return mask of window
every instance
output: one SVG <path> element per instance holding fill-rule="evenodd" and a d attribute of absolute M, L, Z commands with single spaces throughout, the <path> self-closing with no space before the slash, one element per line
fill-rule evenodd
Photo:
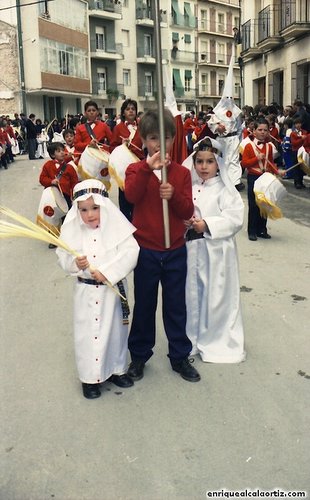
<path fill-rule="evenodd" d="M 100 50 L 105 51 L 105 32 L 104 27 L 96 27 L 96 50 Z"/>
<path fill-rule="evenodd" d="M 201 74 L 201 93 L 207 93 L 208 85 L 208 74 L 204 73 L 205 74 Z"/>
<path fill-rule="evenodd" d="M 220 63 L 224 63 L 225 44 L 221 43 L 218 43 L 218 47 L 217 62 Z"/>
<path fill-rule="evenodd" d="M 207 61 L 206 60 L 209 58 L 207 57 L 208 51 L 208 42 L 206 40 L 202 40 L 201 43 L 200 50 L 201 48 L 201 60 Z"/>
<path fill-rule="evenodd" d="M 130 43 L 129 30 L 126 30 L 122 29 L 121 32 L 122 36 L 122 40 L 123 46 L 129 47 Z"/>
<path fill-rule="evenodd" d="M 153 81 L 152 74 L 150 73 L 145 73 L 145 95 L 152 96 L 153 94 Z"/>
<path fill-rule="evenodd" d="M 224 89 L 225 75 L 221 74 L 219 74 L 218 85 L 218 95 L 222 95 L 223 89 Z"/>
<path fill-rule="evenodd" d="M 98 90 L 98 94 L 100 94 L 106 92 L 106 70 L 103 68 L 97 68 L 97 72 Z"/>
<path fill-rule="evenodd" d="M 178 69 L 173 69 L 173 88 L 176 97 L 182 97 L 184 94 L 184 89 L 180 75 L 180 70 Z"/>
<path fill-rule="evenodd" d="M 218 13 L 218 24 L 217 31 L 220 33 L 224 33 L 224 14 L 220 13 Z"/>
<path fill-rule="evenodd" d="M 123 69 L 123 82 L 124 86 L 130 86 L 131 84 L 131 73 L 129 69 Z"/>
<path fill-rule="evenodd" d="M 191 41 L 191 35 L 189 34 L 185 34 L 184 37 L 184 43 L 189 43 L 190 45 Z"/>
<path fill-rule="evenodd" d="M 59 70 L 60 74 L 65 75 L 69 75 L 69 60 L 68 53 L 62 50 L 58 53 L 59 59 Z"/>
<path fill-rule="evenodd" d="M 196 27 L 196 19 L 193 15 L 191 10 L 191 6 L 189 3 L 185 2 L 184 3 L 184 25 L 190 27 Z"/>
<path fill-rule="evenodd" d="M 179 40 L 179 33 L 177 32 L 173 32 L 172 35 L 172 41 L 174 42 L 178 42 Z"/>
<path fill-rule="evenodd" d="M 207 29 L 207 11 L 205 10 L 201 10 L 201 21 L 200 28 L 203 30 Z"/>
<path fill-rule="evenodd" d="M 144 55 L 147 56 L 152 56 L 152 36 L 150 35 L 144 35 Z"/>
<path fill-rule="evenodd" d="M 190 91 L 191 85 L 191 81 L 192 77 L 191 72 L 190 70 L 185 70 L 185 78 L 184 83 L 185 81 L 184 89 L 186 92 Z"/>
<path fill-rule="evenodd" d="M 46 72 L 54 74 L 70 75 L 71 76 L 85 79 L 89 78 L 88 61 L 87 52 L 82 49 L 44 38 L 40 38 L 40 67 L 42 72 Z"/>

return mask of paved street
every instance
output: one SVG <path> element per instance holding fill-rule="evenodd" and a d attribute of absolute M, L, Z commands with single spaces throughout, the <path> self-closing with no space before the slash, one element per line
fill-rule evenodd
<path fill-rule="evenodd" d="M 177 499 L 196 500 L 206 498 L 206 491 L 255 489 L 310 490 L 310 405 L 309 401 L 310 375 L 309 355 L 310 271 L 310 188 L 298 192 L 285 180 L 289 193 L 283 204 L 285 218 L 267 223 L 272 240 L 247 241 L 246 224 L 238 236 L 242 301 L 246 340 L 247 360 L 239 365 L 206 364 L 196 358 L 195 365 L 201 374 L 202 382 L 191 384 L 172 371 L 167 356 L 167 344 L 159 313 L 157 343 L 154 356 L 146 366 L 145 377 L 130 389 L 122 390 L 109 383 L 104 384 L 101 398 L 91 401 L 83 398 L 75 367 L 72 333 L 72 300 L 73 280 L 58 267 L 55 252 L 44 243 L 25 239 L 0 241 L 1 283 L 1 397 L 0 500 L 173 500 Z M 37 180 L 43 160 L 30 161 L 23 155 L 7 171 L 0 169 L 0 187 L 1 203 L 35 220 L 42 189 Z"/>

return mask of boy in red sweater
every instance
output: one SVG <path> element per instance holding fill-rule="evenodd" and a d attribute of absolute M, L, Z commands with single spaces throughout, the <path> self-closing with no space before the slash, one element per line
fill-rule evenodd
<path fill-rule="evenodd" d="M 295 164 L 297 161 L 297 154 L 300 147 L 304 146 L 307 139 L 308 133 L 306 130 L 302 129 L 302 119 L 298 117 L 294 119 L 293 123 L 294 125 L 290 137 L 291 142 L 292 150 L 295 156 Z M 304 173 L 301 167 L 296 167 L 293 171 L 294 183 L 295 189 L 300 189 L 305 188 L 305 184 L 303 183 L 303 179 Z"/>
<path fill-rule="evenodd" d="M 268 141 L 269 133 L 269 122 L 265 119 L 261 118 L 254 124 L 254 140 L 247 144 L 244 149 L 241 162 L 242 167 L 247 168 L 248 202 L 248 237 L 250 241 L 256 241 L 258 237 L 265 239 L 270 239 L 271 237 L 267 232 L 267 219 L 261 217 L 260 212 L 255 200 L 254 187 L 254 181 L 265 172 L 269 172 L 275 174 L 284 175 L 285 170 L 279 170 L 274 163 L 274 159 L 277 155 L 277 151 L 274 145 Z"/>
<path fill-rule="evenodd" d="M 180 374 L 186 381 L 197 382 L 201 378 L 188 359 L 192 345 L 186 334 L 185 284 L 187 267 L 187 261 L 183 221 L 193 215 L 192 193 L 190 172 L 184 167 L 170 160 L 169 154 L 176 131 L 174 118 L 166 108 L 164 116 L 166 139 L 166 152 L 167 182 L 162 184 L 160 172 L 163 166 L 160 153 L 159 124 L 158 112 L 151 110 L 144 113 L 139 123 L 140 135 L 148 151 L 147 158 L 131 165 L 126 169 L 125 186 L 125 195 L 129 202 L 134 203 L 133 223 L 137 230 L 134 236 L 141 247 L 137 266 L 134 271 L 135 301 L 132 324 L 128 343 L 132 361 L 127 374 L 134 380 L 142 379 L 145 364 L 152 355 L 155 342 L 155 317 L 157 305 L 158 286 L 160 281 L 162 286 L 163 318 L 165 330 L 169 343 L 169 356 L 172 369 Z M 171 248 L 165 249 L 162 199 L 168 199 Z"/>
<path fill-rule="evenodd" d="M 99 109 L 97 103 L 94 101 L 89 101 L 85 103 L 84 109 L 84 113 L 87 120 L 86 122 L 76 127 L 74 143 L 77 152 L 82 153 L 87 146 L 98 147 L 98 143 L 103 144 L 103 148 L 108 151 L 110 150 L 109 145 L 112 138 L 112 132 L 108 125 L 98 119 L 99 113 Z"/>

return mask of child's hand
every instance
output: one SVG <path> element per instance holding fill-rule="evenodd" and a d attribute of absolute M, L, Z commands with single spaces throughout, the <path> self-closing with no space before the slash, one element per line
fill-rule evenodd
<path fill-rule="evenodd" d="M 190 228 L 192 225 L 195 219 L 195 217 L 193 216 L 188 220 L 184 220 L 184 223 L 186 228 Z"/>
<path fill-rule="evenodd" d="M 218 123 L 217 129 L 217 133 L 221 134 L 225 132 L 226 130 L 226 128 L 224 124 L 220 123 L 219 125 Z"/>
<path fill-rule="evenodd" d="M 60 185 L 59 184 L 59 180 L 56 178 L 51 181 L 51 185 L 56 186 Z"/>
<path fill-rule="evenodd" d="M 207 226 L 204 220 L 202 219 L 198 220 L 194 220 L 192 224 L 193 229 L 198 233 L 202 233 L 207 231 Z"/>
<path fill-rule="evenodd" d="M 160 151 L 158 151 L 152 156 L 147 158 L 147 163 L 150 169 L 153 170 L 161 170 L 165 164 L 166 168 L 170 163 L 170 158 L 168 153 L 167 152 L 166 157 L 164 163 L 161 159 L 161 156 Z"/>
<path fill-rule="evenodd" d="M 284 169 L 278 169 L 278 175 L 280 175 L 282 177 L 286 174 L 286 170 Z"/>
<path fill-rule="evenodd" d="M 98 140 L 94 138 L 92 138 L 91 142 L 89 144 L 90 147 L 98 148 Z"/>
<path fill-rule="evenodd" d="M 265 155 L 263 153 L 257 152 L 256 156 L 258 160 L 261 160 L 265 159 Z"/>
<path fill-rule="evenodd" d="M 172 197 L 174 193 L 174 188 L 171 184 L 167 183 L 162 183 L 160 186 L 159 191 L 160 197 L 163 199 L 170 200 Z"/>
<path fill-rule="evenodd" d="M 75 261 L 77 266 L 80 270 L 84 270 L 88 268 L 89 267 L 89 263 L 86 256 L 78 256 L 80 257 L 76 257 Z"/>
<path fill-rule="evenodd" d="M 103 282 L 103 283 L 108 280 L 107 279 L 99 270 L 93 269 L 95 270 L 90 270 L 90 273 L 93 279 L 99 282 Z"/>

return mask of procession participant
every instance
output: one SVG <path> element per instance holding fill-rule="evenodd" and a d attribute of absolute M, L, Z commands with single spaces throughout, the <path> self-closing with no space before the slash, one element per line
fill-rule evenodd
<path fill-rule="evenodd" d="M 299 148 L 303 146 L 307 138 L 308 134 L 307 130 L 302 128 L 302 117 L 298 117 L 293 120 L 293 128 L 290 137 L 291 141 L 292 151 L 295 156 L 297 162 L 297 153 Z M 300 166 L 293 170 L 294 185 L 296 189 L 300 189 L 305 188 L 305 184 L 303 183 L 303 179 L 304 173 Z"/>
<path fill-rule="evenodd" d="M 242 127 L 242 111 L 234 102 L 233 94 L 234 92 L 233 77 L 234 53 L 233 51 L 231 58 L 229 67 L 221 100 L 213 109 L 213 113 L 208 121 L 208 125 L 212 132 L 218 136 L 216 138 L 219 142 L 223 150 L 223 157 L 225 158 L 226 168 L 228 168 L 228 175 L 238 191 L 242 191 L 245 187 L 241 180 L 242 176 L 242 170 L 239 159 L 239 145 L 241 141 Z"/>
<path fill-rule="evenodd" d="M 73 129 L 68 128 L 63 131 L 63 135 L 65 142 L 64 149 L 65 147 L 65 161 L 69 162 L 73 160 L 76 165 L 80 157 L 80 153 L 77 153 L 74 143 L 75 134 Z"/>
<path fill-rule="evenodd" d="M 187 229 L 186 235 L 187 259 L 186 301 L 187 311 L 187 335 L 192 343 L 192 355 L 199 354 L 203 362 L 222 363 L 239 363 L 245 359 L 243 325 L 241 311 L 238 260 L 235 236 L 243 227 L 244 205 L 240 195 L 228 177 L 224 159 L 220 157 L 221 145 L 214 139 L 206 138 L 195 144 L 191 170 L 193 189 L 193 200 L 195 208 L 193 216 L 185 222 Z"/>
<path fill-rule="evenodd" d="M 75 257 L 60 248 L 56 250 L 61 268 L 77 278 L 74 297 L 74 336 L 76 363 L 84 397 L 93 400 L 101 395 L 100 384 L 107 380 L 122 388 L 133 386 L 132 380 L 126 375 L 127 361 L 128 313 L 128 304 L 123 300 L 109 287 L 104 283 L 108 280 L 113 286 L 117 284 L 123 296 L 127 287 L 125 278 L 136 266 L 139 248 L 133 236 L 135 229 L 108 198 L 103 184 L 99 180 L 89 179 L 76 184 L 73 194 L 73 205 L 67 215 L 61 230 L 61 239 L 80 254 L 80 257 Z"/>
<path fill-rule="evenodd" d="M 71 206 L 72 194 L 74 186 L 78 183 L 78 179 L 76 171 L 73 165 L 71 165 L 65 161 L 65 148 L 63 144 L 58 142 L 54 142 L 46 146 L 51 159 L 45 162 L 40 173 L 39 182 L 46 188 L 52 186 L 57 186 L 66 199 L 69 209 Z"/>
<path fill-rule="evenodd" d="M 142 142 L 138 129 L 137 118 L 137 102 L 129 98 L 124 101 L 121 107 L 120 113 L 121 119 L 120 123 L 119 123 L 114 126 L 110 146 L 111 151 L 122 144 L 125 143 L 130 150 L 140 159 L 144 159 L 144 154 Z M 124 192 L 120 187 L 119 190 L 119 194 L 118 198 L 120 211 L 126 216 L 130 222 L 132 218 L 133 205 L 128 202 L 125 197 Z"/>
<path fill-rule="evenodd" d="M 165 332 L 169 342 L 169 356 L 172 369 L 177 372 L 187 381 L 196 382 L 200 380 L 200 376 L 188 359 L 192 346 L 186 334 L 185 280 L 186 276 L 186 252 L 183 220 L 190 217 L 193 212 L 193 206 L 190 174 L 188 170 L 170 159 L 170 153 L 176 129 L 173 114 L 165 108 L 163 117 L 166 140 L 166 161 L 161 161 L 159 130 L 159 112 L 151 110 L 144 113 L 139 123 L 140 134 L 148 152 L 147 158 L 139 162 L 129 165 L 126 171 L 125 186 L 125 194 L 128 201 L 134 204 L 133 223 L 137 228 L 135 236 L 140 246 L 140 252 L 137 266 L 134 272 L 134 292 L 135 300 L 133 318 L 128 343 L 132 361 L 127 374 L 134 380 L 139 380 L 143 377 L 145 364 L 152 356 L 155 343 L 155 319 L 157 304 L 158 287 L 161 282 L 163 302 L 162 310 Z M 163 199 L 167 200 L 170 223 L 170 248 L 165 248 L 164 240 Z M 161 183 L 161 172 L 164 162 L 167 169 L 167 182 Z"/>
<path fill-rule="evenodd" d="M 275 174 L 284 175 L 286 170 L 278 169 L 274 163 L 274 159 L 278 153 L 274 145 L 269 140 L 269 124 L 266 119 L 261 118 L 254 124 L 254 140 L 247 144 L 243 151 L 241 163 L 243 167 L 247 169 L 248 199 L 248 237 L 250 241 L 256 241 L 258 237 L 265 239 L 270 239 L 271 237 L 267 232 L 267 219 L 261 216 L 260 212 L 255 200 L 254 187 L 254 182 L 265 172 L 270 172 Z"/>
<path fill-rule="evenodd" d="M 100 146 L 107 151 L 109 151 L 109 144 L 112 138 L 112 133 L 107 124 L 98 119 L 99 111 L 98 104 L 94 101 L 87 101 L 84 107 L 86 122 L 79 125 L 76 128 L 74 143 L 76 150 L 81 154 L 87 146 L 96 147 Z"/>

